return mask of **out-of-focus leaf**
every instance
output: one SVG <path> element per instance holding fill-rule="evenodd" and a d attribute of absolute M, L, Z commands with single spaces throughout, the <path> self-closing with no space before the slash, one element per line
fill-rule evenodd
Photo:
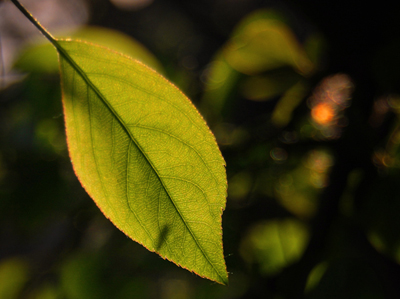
<path fill-rule="evenodd" d="M 280 22 L 280 23 L 288 25 L 288 20 L 286 16 L 278 11 L 273 9 L 259 9 L 247 15 L 236 25 L 234 32 L 236 34 L 243 34 L 247 29 L 249 25 L 255 22 L 262 20 L 268 20 Z"/>
<path fill-rule="evenodd" d="M 374 271 L 374 268 L 359 260 L 355 259 L 342 259 L 336 261 L 327 267 L 319 283 L 308 294 L 307 298 L 314 299 L 324 298 L 325 299 L 345 298 L 364 299 L 374 299 L 385 298 L 385 296 L 382 283 L 379 278 L 379 274 Z"/>
<path fill-rule="evenodd" d="M 362 219 L 367 232 L 368 237 L 372 245 L 380 252 L 392 258 L 398 263 L 400 264 L 400 232 L 398 228 L 400 225 L 400 220 L 399 216 L 400 210 L 400 202 L 398 196 L 400 190 L 398 182 L 399 178 L 398 172 L 396 175 L 387 176 L 378 180 L 372 185 L 365 202 L 366 207 L 363 212 Z"/>
<path fill-rule="evenodd" d="M 238 201 L 242 200 L 248 195 L 251 190 L 253 182 L 253 178 L 249 172 L 241 172 L 232 177 L 229 181 L 230 182 L 230 186 L 228 192 L 229 199 L 234 201 Z"/>
<path fill-rule="evenodd" d="M 228 101 L 236 87 L 240 74 L 229 65 L 223 57 L 222 53 L 218 53 L 208 68 L 206 76 L 205 90 L 201 105 L 201 109 L 208 121 L 212 121 L 216 118 L 221 115 L 223 109 L 226 102 Z"/>
<path fill-rule="evenodd" d="M 205 112 L 207 119 L 213 122 L 220 117 L 224 118 L 230 114 L 230 108 L 240 93 L 246 99 L 258 101 L 270 100 L 282 96 L 278 103 L 272 117 L 272 122 L 277 126 L 286 126 L 290 120 L 292 112 L 303 99 L 307 91 L 305 83 L 307 78 L 318 68 L 323 52 L 323 39 L 317 35 L 310 35 L 303 46 L 298 42 L 288 23 L 282 15 L 273 10 L 258 10 L 244 18 L 236 28 L 231 37 L 215 57 L 206 74 L 205 80 L 206 86 L 201 108 Z"/>
<path fill-rule="evenodd" d="M 199 275 L 223 284 L 227 284 L 227 274 L 223 255 L 221 217 L 226 201 L 226 183 L 225 164 L 214 138 L 201 116 L 187 98 L 173 85 L 151 69 L 136 61 L 107 49 L 78 41 L 58 40 L 57 45 L 60 56 L 64 107 L 68 146 L 74 169 L 83 186 L 107 218 L 130 237 L 163 257 Z"/>
<path fill-rule="evenodd" d="M 129 56 L 140 61 L 159 72 L 163 73 L 163 68 L 154 55 L 149 52 L 146 48 L 133 38 L 120 32 L 114 30 L 98 27 L 84 27 L 67 36 L 76 39 L 80 39 L 98 44 L 119 52 Z M 58 72 L 59 68 L 57 52 L 53 46 L 48 43 L 29 46 L 21 53 L 14 64 L 15 68 L 28 72 L 49 73 L 54 73 Z"/>
<path fill-rule="evenodd" d="M 254 75 L 269 70 L 285 66 L 291 66 L 300 73 L 306 75 L 312 72 L 314 66 L 292 32 L 289 26 L 275 18 L 257 18 L 253 21 L 249 22 L 245 19 L 246 25 L 238 27 L 241 28 L 236 31 L 224 49 L 224 54 L 226 59 L 231 66 L 238 71 L 250 75 Z M 265 11 L 261 10 L 253 14 L 258 14 L 265 15 Z"/>
<path fill-rule="evenodd" d="M 268 100 L 272 98 L 280 95 L 286 92 L 289 92 L 292 86 L 301 79 L 301 76 L 292 70 L 293 69 L 286 68 L 271 71 L 263 75 L 247 77 L 241 85 L 241 90 L 244 97 L 251 100 L 260 101 Z"/>
<path fill-rule="evenodd" d="M 50 73 L 54 73 L 58 72 L 58 68 L 57 53 L 53 46 L 47 43 L 42 43 L 44 44 L 39 44 L 30 46 L 23 50 L 16 60 L 14 64 L 14 68 L 26 72 Z"/>
<path fill-rule="evenodd" d="M 308 152 L 301 160 L 301 161 L 295 169 L 282 175 L 274 181 L 275 195 L 281 204 L 292 213 L 302 218 L 308 218 L 314 215 L 317 205 L 318 196 L 323 188 L 330 182 L 327 181 L 330 168 L 333 164 L 333 159 L 330 153 L 323 149 L 318 149 Z"/>
<path fill-rule="evenodd" d="M 292 114 L 295 109 L 301 102 L 304 98 L 309 90 L 305 80 L 301 80 L 288 89 L 283 95 L 282 97 L 275 107 L 272 115 L 271 122 L 275 125 L 281 127 L 286 126 L 290 121 L 292 117 Z"/>
<path fill-rule="evenodd" d="M 103 290 L 100 278 L 101 276 L 101 265 L 105 263 L 100 261 L 99 256 L 94 254 L 89 255 L 87 254 L 80 254 L 71 257 L 65 261 L 61 268 L 60 279 L 62 289 L 68 299 L 78 299 L 82 298 L 91 299 L 99 299 L 107 297 Z"/>
<path fill-rule="evenodd" d="M 326 271 L 328 266 L 327 262 L 322 262 L 317 265 L 311 270 L 307 279 L 307 281 L 305 291 L 306 293 L 309 292 L 315 288 L 318 284 Z"/>
<path fill-rule="evenodd" d="M 62 298 L 60 290 L 58 289 L 54 286 L 50 284 L 46 283 L 46 284 L 37 289 L 32 292 L 28 298 L 31 299 L 57 299 Z"/>
<path fill-rule="evenodd" d="M 17 257 L 1 261 L 0 266 L 0 298 L 4 298 L 11 299 L 17 298 L 28 278 L 28 274 L 29 270 L 28 264 L 23 260 Z"/>
<path fill-rule="evenodd" d="M 240 251 L 244 259 L 251 264 L 255 263 L 259 265 L 260 271 L 266 274 L 276 274 L 284 267 L 294 262 L 300 257 L 304 250 L 308 240 L 308 232 L 305 226 L 299 221 L 292 219 L 286 219 L 284 220 L 276 220 L 266 221 L 258 224 L 251 229 L 241 245 Z"/>

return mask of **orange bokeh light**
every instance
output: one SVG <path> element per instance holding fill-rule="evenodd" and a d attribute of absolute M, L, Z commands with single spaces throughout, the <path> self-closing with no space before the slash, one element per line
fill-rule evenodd
<path fill-rule="evenodd" d="M 331 105 L 327 103 L 320 103 L 313 107 L 311 113 L 313 120 L 317 123 L 321 125 L 325 125 L 331 122 L 333 119 L 335 115 L 335 111 Z"/>

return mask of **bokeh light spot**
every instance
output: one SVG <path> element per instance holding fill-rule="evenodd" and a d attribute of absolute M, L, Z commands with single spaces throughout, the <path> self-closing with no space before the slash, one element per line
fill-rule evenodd
<path fill-rule="evenodd" d="M 279 147 L 275 147 L 270 151 L 270 155 L 273 160 L 278 163 L 283 163 L 288 157 L 288 155 L 285 149 Z"/>
<path fill-rule="evenodd" d="M 318 124 L 325 125 L 331 122 L 335 116 L 335 112 L 331 105 L 330 105 L 326 103 L 319 103 L 319 104 L 312 108 L 311 114 L 314 121 L 318 123 Z"/>
<path fill-rule="evenodd" d="M 316 129 L 320 132 L 314 135 L 314 137 L 325 139 L 336 139 L 341 136 L 342 128 L 347 125 L 347 120 L 344 114 L 344 110 L 350 105 L 351 94 L 353 90 L 353 84 L 349 76 L 344 74 L 337 74 L 335 75 L 324 78 L 321 82 L 315 89 L 312 96 L 308 100 L 309 106 L 311 110 L 311 121 Z"/>

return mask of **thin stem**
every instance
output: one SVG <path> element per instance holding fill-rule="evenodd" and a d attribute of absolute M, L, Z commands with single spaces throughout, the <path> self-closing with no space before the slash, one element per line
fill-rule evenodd
<path fill-rule="evenodd" d="M 38 20 L 36 20 L 28 10 L 21 4 L 16 0 L 11 0 L 12 3 L 29 19 L 49 41 L 50 41 L 58 50 L 59 46 L 55 38 L 40 24 Z"/>

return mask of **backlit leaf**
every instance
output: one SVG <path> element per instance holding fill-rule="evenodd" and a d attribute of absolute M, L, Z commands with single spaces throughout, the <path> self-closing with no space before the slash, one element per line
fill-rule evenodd
<path fill-rule="evenodd" d="M 252 75 L 258 74 L 264 71 L 286 66 L 292 66 L 298 73 L 306 75 L 312 72 L 314 66 L 293 33 L 289 26 L 280 20 L 267 14 L 264 10 L 260 10 L 243 20 L 243 24 L 239 24 L 232 37 L 229 42 L 225 45 L 224 54 L 229 64 L 236 70 L 245 74 Z"/>
<path fill-rule="evenodd" d="M 230 38 L 217 53 L 205 73 L 205 90 L 202 101 L 202 109 L 211 125 L 221 121 L 230 122 L 231 110 L 240 95 L 245 99 L 255 101 L 280 100 L 273 113 L 272 120 L 275 126 L 284 127 L 289 123 L 292 117 L 292 112 L 304 98 L 307 92 L 306 83 L 307 79 L 318 70 L 324 51 L 324 42 L 321 36 L 314 34 L 306 38 L 304 44 L 300 43 L 286 18 L 279 11 L 260 9 L 248 15 L 236 26 Z"/>
<path fill-rule="evenodd" d="M 240 252 L 245 261 L 250 264 L 257 263 L 261 272 L 268 275 L 273 275 L 280 272 L 283 268 L 297 261 L 304 251 L 306 245 L 308 240 L 308 233 L 304 224 L 297 220 L 289 218 L 285 219 L 262 221 L 253 226 L 242 242 Z"/>
<path fill-rule="evenodd" d="M 8 299 L 20 298 L 19 295 L 22 291 L 26 282 L 28 281 L 29 277 L 29 267 L 28 263 L 24 260 L 18 257 L 14 257 L 6 259 L 2 259 L 0 265 L 0 298 L 10 298 Z"/>
<path fill-rule="evenodd" d="M 213 136 L 202 118 L 187 98 L 174 86 L 154 71 L 142 64 L 105 48 L 82 42 L 58 39 L 57 44 L 60 60 L 63 91 L 63 102 L 69 151 L 75 172 L 83 186 L 104 214 L 124 233 L 150 250 L 199 275 L 223 284 L 227 284 L 227 274 L 223 255 L 221 217 L 226 202 L 226 178 L 224 162 Z"/>

